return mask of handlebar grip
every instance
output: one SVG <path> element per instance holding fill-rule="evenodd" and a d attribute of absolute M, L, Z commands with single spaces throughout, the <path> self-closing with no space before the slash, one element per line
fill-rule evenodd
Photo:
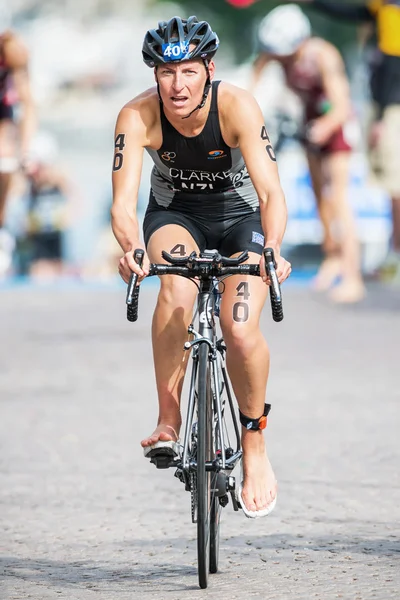
<path fill-rule="evenodd" d="M 194 251 L 188 256 L 184 256 L 176 257 L 171 255 L 171 254 L 164 250 L 162 250 L 161 254 L 164 259 L 171 265 L 179 265 L 186 266 L 190 260 L 194 257 L 196 257 L 196 253 Z"/>
<path fill-rule="evenodd" d="M 140 286 L 136 284 L 138 277 L 136 273 L 132 273 L 128 286 L 127 291 L 126 301 L 127 307 L 127 317 L 128 321 L 133 322 L 137 321 L 138 315 L 138 307 Z M 142 249 L 138 249 L 134 251 L 134 259 L 137 264 L 142 267 L 144 255 L 144 251 Z"/>
<path fill-rule="evenodd" d="M 182 265 L 187 263 L 187 258 L 186 256 L 182 257 L 173 257 L 171 254 L 164 250 L 162 250 L 161 254 L 165 261 L 166 260 L 168 263 L 173 264 L 182 264 Z"/>
<path fill-rule="evenodd" d="M 270 300 L 273 319 L 275 322 L 279 322 L 283 320 L 283 311 L 282 298 L 280 286 L 276 272 L 276 264 L 273 248 L 265 248 L 263 251 L 265 262 L 266 271 L 271 281 L 270 292 Z"/>
<path fill-rule="evenodd" d="M 235 266 L 240 264 L 247 260 L 248 256 L 248 250 L 243 250 L 240 255 L 234 258 L 232 258 L 222 257 L 221 261 L 221 265 L 226 266 Z"/>

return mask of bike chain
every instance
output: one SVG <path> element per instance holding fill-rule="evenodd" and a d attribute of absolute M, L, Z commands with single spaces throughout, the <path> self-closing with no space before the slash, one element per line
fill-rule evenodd
<path fill-rule="evenodd" d="M 197 474 L 193 472 L 190 475 L 191 498 L 191 509 L 192 523 L 197 523 Z"/>

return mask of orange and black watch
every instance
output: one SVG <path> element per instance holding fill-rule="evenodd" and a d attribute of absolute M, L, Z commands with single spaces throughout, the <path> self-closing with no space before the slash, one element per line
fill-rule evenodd
<path fill-rule="evenodd" d="M 267 425 L 267 417 L 271 409 L 271 405 L 266 403 L 264 407 L 264 411 L 262 416 L 256 419 L 252 419 L 246 416 L 239 410 L 240 420 L 241 424 L 248 430 L 252 431 L 256 431 L 265 429 Z"/>

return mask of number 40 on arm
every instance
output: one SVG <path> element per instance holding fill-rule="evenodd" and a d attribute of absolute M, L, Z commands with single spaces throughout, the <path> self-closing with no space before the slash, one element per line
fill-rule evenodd
<path fill-rule="evenodd" d="M 115 149 L 119 151 L 114 153 L 114 158 L 113 167 L 113 171 L 117 171 L 121 169 L 123 164 L 123 153 L 122 153 L 125 146 L 125 134 L 121 133 L 116 136 L 115 143 Z"/>

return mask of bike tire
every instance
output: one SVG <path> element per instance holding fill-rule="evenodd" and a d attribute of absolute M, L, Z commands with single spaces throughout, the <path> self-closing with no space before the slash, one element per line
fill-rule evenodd
<path fill-rule="evenodd" d="M 198 423 L 197 446 L 197 547 L 199 584 L 202 589 L 207 588 L 210 563 L 210 534 L 211 512 L 211 472 L 206 470 L 206 461 L 210 461 L 212 457 L 212 414 L 211 385 L 208 355 L 208 347 L 204 342 L 199 349 L 198 384 Z"/>
<path fill-rule="evenodd" d="M 210 574 L 218 573 L 220 539 L 220 527 L 222 507 L 220 501 L 219 494 L 211 493 L 211 510 L 210 533 Z M 213 420 L 213 457 L 216 457 L 216 453 L 222 446 L 222 441 L 218 434 L 220 424 L 217 417 L 215 406 L 214 405 Z M 211 491 L 218 487 L 218 472 L 211 472 Z M 219 395 L 221 401 L 224 390 L 223 373 L 219 372 L 219 380 L 221 383 Z M 213 397 L 217 396 L 214 389 L 213 391 Z M 222 410 L 222 420 L 224 419 L 223 414 L 223 407 Z"/>
<path fill-rule="evenodd" d="M 211 500 L 210 527 L 210 573 L 217 573 L 218 571 L 219 556 L 220 534 L 220 523 L 222 507 L 221 507 L 218 496 L 214 496 Z"/>

